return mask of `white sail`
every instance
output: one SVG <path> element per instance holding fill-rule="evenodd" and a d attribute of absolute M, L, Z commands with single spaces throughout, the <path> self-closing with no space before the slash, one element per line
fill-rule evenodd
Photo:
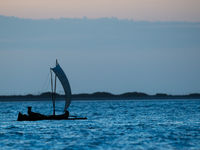
<path fill-rule="evenodd" d="M 65 94 L 65 99 L 66 103 L 65 101 L 65 106 L 64 110 L 68 110 L 67 109 L 69 106 L 71 102 L 71 90 L 69 82 L 64 72 L 58 63 L 56 66 L 57 67 L 51 68 L 56 75 L 60 81 L 63 87 Z"/>

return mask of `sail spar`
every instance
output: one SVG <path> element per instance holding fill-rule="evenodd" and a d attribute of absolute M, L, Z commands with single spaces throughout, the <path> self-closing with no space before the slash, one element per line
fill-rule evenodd
<path fill-rule="evenodd" d="M 69 82 L 67 78 L 67 77 L 62 69 L 58 63 L 57 62 L 56 67 L 52 68 L 51 68 L 60 81 L 64 90 L 65 94 L 65 99 L 66 103 L 65 101 L 65 106 L 64 110 L 68 110 L 67 109 L 69 106 L 71 102 L 71 90 Z"/>

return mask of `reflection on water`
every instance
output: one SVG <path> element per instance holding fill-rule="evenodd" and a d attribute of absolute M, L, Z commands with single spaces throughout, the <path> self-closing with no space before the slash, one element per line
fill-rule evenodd
<path fill-rule="evenodd" d="M 26 114 L 27 106 L 32 106 L 33 110 L 45 114 L 52 114 L 52 102 L 0 102 L 0 143 L 1 149 L 200 149 L 200 100 L 169 100 L 165 101 L 153 100 L 148 101 L 76 101 L 72 102 L 69 110 L 72 115 L 83 117 L 88 117 L 88 120 L 69 120 L 51 121 L 19 122 L 16 121 L 18 112 L 20 111 Z M 56 102 L 57 114 L 62 113 L 63 107 L 63 102 Z"/>

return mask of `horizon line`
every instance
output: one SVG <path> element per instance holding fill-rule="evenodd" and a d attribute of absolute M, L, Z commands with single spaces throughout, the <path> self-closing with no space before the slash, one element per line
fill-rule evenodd
<path fill-rule="evenodd" d="M 158 23 L 200 23 L 200 19 L 199 21 L 195 21 L 179 20 L 175 20 L 177 21 L 171 20 L 173 21 L 165 20 L 167 21 L 159 20 L 136 20 L 128 18 L 123 18 L 113 17 L 115 16 L 111 17 L 100 17 L 94 18 L 85 16 L 81 17 L 55 17 L 39 18 L 34 18 L 22 17 L 10 15 L 6 15 L 0 14 L 0 17 L 11 18 L 19 19 L 24 20 L 29 20 L 38 21 L 45 20 L 43 21 L 48 20 L 59 20 L 66 19 L 83 20 L 96 20 L 107 19 L 111 19 L 121 21 L 139 22 Z"/>
<path fill-rule="evenodd" d="M 72 93 L 72 95 L 88 94 L 91 95 L 91 94 L 100 93 L 112 94 L 113 95 L 121 95 L 125 94 L 130 93 L 146 94 L 148 96 L 154 96 L 158 94 L 166 94 L 168 96 L 182 96 L 196 94 L 200 94 L 200 92 L 193 92 L 185 94 L 181 93 L 183 94 L 171 94 L 163 92 L 157 92 L 153 94 L 151 94 L 144 92 L 132 91 L 119 93 L 117 94 L 117 93 L 102 91 L 98 91 L 94 92 L 88 92 Z M 51 91 L 45 91 L 47 92 L 43 92 L 35 94 L 31 93 L 33 94 L 29 93 L 25 94 L 14 94 L 6 95 L 8 94 L 2 95 L 0 95 L 0 97 L 3 96 L 29 96 L 27 95 L 35 96 L 39 96 L 43 94 L 49 93 L 53 93 Z M 53 94 L 61 95 L 60 96 L 65 95 L 66 94 L 62 93 L 57 92 Z"/>

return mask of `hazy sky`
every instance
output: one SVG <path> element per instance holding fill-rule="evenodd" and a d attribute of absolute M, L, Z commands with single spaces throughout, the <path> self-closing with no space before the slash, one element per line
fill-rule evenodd
<path fill-rule="evenodd" d="M 40 20 L 22 19 L 11 17 L 0 16 L 0 94 L 26 94 L 31 93 L 36 94 L 50 90 L 50 81 L 49 68 L 55 65 L 55 60 L 57 59 L 69 78 L 73 93 L 104 91 L 119 93 L 135 91 L 144 92 L 151 94 L 159 93 L 180 94 L 186 94 L 200 91 L 200 23 L 172 22 L 138 22 L 125 20 L 111 19 L 58 19 Z M 59 86 L 58 91 L 62 93 L 63 89 Z"/>
<path fill-rule="evenodd" d="M 56 58 L 58 59 L 69 78 L 72 88 L 73 93 L 105 91 L 119 93 L 130 91 L 138 91 L 152 94 L 164 92 L 171 94 L 186 94 L 196 92 L 200 92 L 200 43 L 200 0 L 0 0 L 0 94 L 24 94 L 31 93 L 36 94 L 50 90 L 49 79 L 49 68 L 53 66 Z M 15 17 L 25 18 L 32 18 L 30 19 L 20 19 Z M 59 85 L 58 91 L 63 91 Z M 60 19 L 46 19 L 48 18 L 62 18 Z M 68 19 L 70 18 L 84 18 L 82 19 Z M 5 17 L 6 16 L 16 16 L 14 17 Z"/>
<path fill-rule="evenodd" d="M 121 18 L 138 20 L 159 21 L 200 21 L 200 11 L 199 7 L 200 5 L 200 0 L 0 0 L 0 15 L 23 17 L 28 18 L 51 18 L 68 17 L 72 18 L 75 17 L 81 18 L 85 16 L 90 18 L 105 17 L 114 17 Z"/>

